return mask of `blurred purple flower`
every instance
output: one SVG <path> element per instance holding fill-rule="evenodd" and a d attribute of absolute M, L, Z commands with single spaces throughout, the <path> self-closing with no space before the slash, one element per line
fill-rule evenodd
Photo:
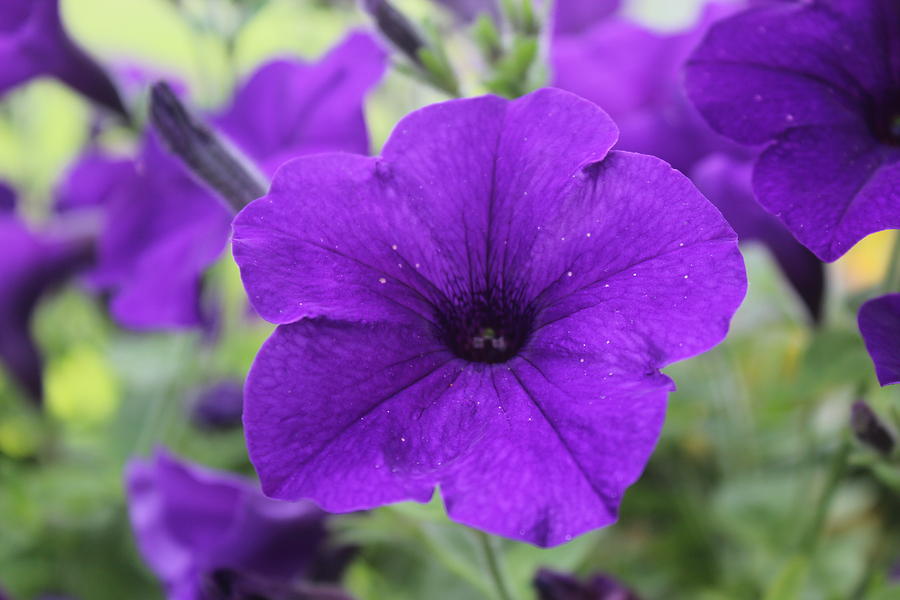
<path fill-rule="evenodd" d="M 60 213 L 89 208 L 98 208 L 104 205 L 116 192 L 118 188 L 128 182 L 133 175 L 134 169 L 133 162 L 125 158 L 114 158 L 92 146 L 67 168 L 55 191 L 55 210 Z"/>
<path fill-rule="evenodd" d="M 104 70 L 77 45 L 72 40 L 64 29 L 59 12 L 59 0 L 0 0 L 0 96 L 16 86 L 36 77 L 45 76 L 55 77 L 93 101 L 125 116 L 127 112 L 114 85 Z"/>
<path fill-rule="evenodd" d="M 582 581 L 570 575 L 543 568 L 536 573 L 533 582 L 538 594 L 538 600 L 639 600 L 638 596 L 626 586 L 606 574 L 596 574 L 586 581 Z"/>
<path fill-rule="evenodd" d="M 851 414 L 851 425 L 856 438 L 862 443 L 884 455 L 890 455 L 895 445 L 894 436 L 888 428 L 879 417 L 865 401 L 859 400 L 853 403 Z"/>
<path fill-rule="evenodd" d="M 97 287 L 112 291 L 111 313 L 120 324 L 137 329 L 178 328 L 203 326 L 214 319 L 201 303 L 203 273 L 219 257 L 228 240 L 231 210 L 191 176 L 181 162 L 163 149 L 152 134 L 144 142 L 138 157 L 129 167 L 102 157 L 87 156 L 73 168 L 58 194 L 63 205 L 86 204 L 94 199 L 107 205 L 106 224 L 100 240 L 98 265 L 91 280 Z M 282 161 L 295 155 L 326 150 L 368 152 L 368 138 L 361 107 L 367 91 L 380 79 L 385 67 L 385 54 L 370 35 L 353 32 L 316 64 L 282 60 L 264 65 L 237 91 L 232 105 L 214 122 L 270 176 Z"/>
<path fill-rule="evenodd" d="M 692 178 L 701 190 L 724 214 L 743 242 L 757 241 L 767 245 L 815 321 L 820 317 L 824 286 L 824 266 L 788 233 L 776 218 L 768 216 L 754 198 L 749 171 L 753 153 L 714 132 L 689 103 L 681 86 L 681 70 L 686 59 L 713 22 L 735 11 L 740 5 L 713 2 L 708 4 L 697 23 L 689 30 L 673 33 L 659 33 L 622 18 L 609 19 L 576 35 L 557 35 L 553 41 L 551 58 L 554 71 L 554 84 L 590 99 L 607 111 L 620 128 L 620 148 L 658 156 Z"/>
<path fill-rule="evenodd" d="M 882 386 L 900 383 L 900 294 L 895 293 L 882 296 L 868 301 L 861 306 L 858 316 L 858 325 L 868 351 L 874 363 L 876 374 Z"/>
<path fill-rule="evenodd" d="M 33 232 L 13 213 L 0 213 L 0 305 L 0 359 L 14 380 L 33 401 L 40 402 L 42 395 L 42 359 L 30 333 L 30 320 L 37 303 L 44 294 L 62 282 L 77 270 L 86 266 L 93 257 L 93 243 L 85 239 L 71 239 Z"/>
<path fill-rule="evenodd" d="M 112 292 L 111 313 L 120 324 L 136 329 L 201 326 L 210 319 L 201 306 L 202 274 L 219 256 L 226 245 L 231 216 L 227 208 L 202 186 L 195 182 L 180 162 L 162 149 L 155 136 L 145 138 L 138 158 L 124 174 L 124 180 L 116 184 L 106 203 L 105 222 L 99 241 L 97 265 L 90 274 L 94 287 Z M 108 165 L 97 174 L 97 179 L 119 173 Z"/>
<path fill-rule="evenodd" d="M 370 89 L 381 79 L 386 67 L 386 54 L 371 35 L 354 31 L 313 65 L 294 59 L 272 61 L 259 68 L 235 93 L 231 106 L 214 122 L 270 177 L 284 161 L 300 155 L 331 151 L 342 151 L 367 154 L 369 150 L 369 141 L 363 114 L 363 100 Z"/>
<path fill-rule="evenodd" d="M 14 212 L 16 205 L 16 192 L 11 186 L 0 180 L 0 217 L 7 214 Z"/>
<path fill-rule="evenodd" d="M 581 33 L 600 23 L 619 10 L 623 0 L 553 0 L 552 18 L 553 30 L 554 35 L 568 35 Z"/>
<path fill-rule="evenodd" d="M 489 531 L 549 546 L 615 520 L 624 489 L 638 478 L 657 439 L 672 383 L 658 368 L 706 350 L 721 340 L 745 291 L 745 274 L 733 231 L 688 180 L 654 157 L 608 151 L 618 137 L 614 123 L 593 104 L 561 90 L 544 89 L 511 102 L 490 96 L 431 105 L 401 120 L 379 158 L 334 154 L 296 159 L 280 168 L 269 195 L 252 203 L 235 218 L 233 249 L 251 302 L 261 317 L 280 325 L 259 353 L 246 383 L 244 420 L 249 450 L 266 494 L 283 499 L 312 498 L 328 510 L 341 512 L 409 499 L 427 501 L 439 483 L 452 519 Z"/>
<path fill-rule="evenodd" d="M 781 219 L 794 236 L 824 261 L 836 260 L 867 234 L 884 229 L 900 227 L 900 9 L 897 0 L 814 0 L 807 2 L 773 2 L 754 7 L 714 25 L 688 62 L 686 79 L 688 94 L 705 118 L 718 131 L 743 144 L 768 144 L 754 166 L 754 189 L 761 204 Z"/>
<path fill-rule="evenodd" d="M 817 257 L 800 244 L 774 216 L 763 209 L 755 199 L 752 192 L 752 162 L 728 153 L 712 153 L 694 166 L 691 173 L 693 181 L 704 195 L 712 201 L 735 230 L 741 242 L 760 242 L 771 252 L 783 273 L 803 302 L 815 322 L 820 321 L 825 288 L 824 265 Z"/>
<path fill-rule="evenodd" d="M 236 586 L 255 587 L 263 585 L 281 588 L 302 576 L 313 562 L 325 539 L 325 514 L 310 503 L 285 503 L 265 498 L 250 482 L 229 473 L 216 472 L 179 460 L 160 450 L 152 460 L 131 460 L 126 475 L 130 518 L 139 549 L 146 563 L 163 582 L 168 598 L 175 600 L 197 600 L 241 598 L 227 593 Z"/>
<path fill-rule="evenodd" d="M 236 380 L 222 380 L 203 388 L 197 395 L 192 404 L 191 411 L 191 419 L 194 424 L 203 429 L 219 430 L 237 427 L 241 425 L 243 402 L 243 383 Z"/>

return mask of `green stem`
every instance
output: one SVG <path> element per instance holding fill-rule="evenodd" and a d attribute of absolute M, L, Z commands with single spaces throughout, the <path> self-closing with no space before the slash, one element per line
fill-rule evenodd
<path fill-rule="evenodd" d="M 813 519 L 810 527 L 803 540 L 802 547 L 803 551 L 809 556 L 813 555 L 820 539 L 829 509 L 839 484 L 847 469 L 851 446 L 849 439 L 845 435 L 832 460 L 827 479 L 813 513 Z"/>
<path fill-rule="evenodd" d="M 485 556 L 487 569 L 495 589 L 497 596 L 500 600 L 512 600 L 512 596 L 510 592 L 507 584 L 495 550 L 489 535 L 480 531 L 475 531 L 476 536 L 483 551 Z"/>
<path fill-rule="evenodd" d="M 900 292 L 900 233 L 896 233 L 894 238 L 892 250 L 890 255 L 890 259 L 882 285 L 883 289 L 883 293 L 887 293 Z"/>

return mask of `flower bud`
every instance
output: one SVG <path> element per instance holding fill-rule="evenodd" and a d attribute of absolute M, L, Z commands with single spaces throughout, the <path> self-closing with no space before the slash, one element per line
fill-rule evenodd
<path fill-rule="evenodd" d="M 892 452 L 895 443 L 893 434 L 864 400 L 858 400 L 853 405 L 851 413 L 851 425 L 857 439 L 863 444 L 875 450 L 883 455 L 888 455 Z"/>

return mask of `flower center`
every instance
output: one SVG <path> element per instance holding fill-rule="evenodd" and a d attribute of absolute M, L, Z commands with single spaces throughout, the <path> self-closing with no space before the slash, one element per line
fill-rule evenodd
<path fill-rule="evenodd" d="M 499 292 L 492 291 L 479 292 L 455 301 L 439 310 L 436 316 L 440 336 L 454 354 L 470 362 L 491 363 L 503 363 L 514 357 L 530 338 L 533 322 L 533 309 Z"/>

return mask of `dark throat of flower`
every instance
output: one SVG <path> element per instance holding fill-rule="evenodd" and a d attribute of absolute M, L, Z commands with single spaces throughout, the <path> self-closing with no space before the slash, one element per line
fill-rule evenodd
<path fill-rule="evenodd" d="M 888 95 L 887 101 L 879 104 L 869 111 L 869 122 L 872 132 L 878 141 L 884 144 L 895 146 L 900 146 L 900 89 Z"/>
<path fill-rule="evenodd" d="M 516 295 L 494 288 L 472 292 L 467 292 L 449 300 L 435 311 L 439 337 L 454 354 L 467 361 L 482 363 L 503 363 L 517 355 L 526 344 L 531 336 L 534 322 L 534 310 L 528 303 L 523 301 Z"/>

